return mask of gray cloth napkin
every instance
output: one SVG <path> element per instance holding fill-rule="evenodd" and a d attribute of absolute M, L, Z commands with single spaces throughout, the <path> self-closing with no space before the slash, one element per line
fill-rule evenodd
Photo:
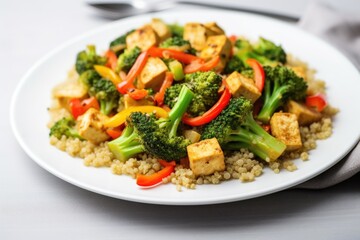
<path fill-rule="evenodd" d="M 327 41 L 344 53 L 354 64 L 360 71 L 360 16 L 346 13 L 341 13 L 319 2 L 312 2 L 309 6 L 301 19 L 300 18 L 299 26 L 305 30 L 314 34 Z M 322 174 L 296 187 L 298 188 L 320 189 L 332 186 L 345 180 L 360 172 L 360 143 L 357 144 L 354 149 L 336 165 Z"/>

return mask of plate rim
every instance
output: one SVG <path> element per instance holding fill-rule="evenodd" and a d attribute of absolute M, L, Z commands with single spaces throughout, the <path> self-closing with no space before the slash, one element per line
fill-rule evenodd
<path fill-rule="evenodd" d="M 360 132 L 351 146 L 348 146 L 347 151 L 342 154 L 338 159 L 325 167 L 320 171 L 292 183 L 268 190 L 266 193 L 262 192 L 248 196 L 239 197 L 237 194 L 226 197 L 212 198 L 210 201 L 206 201 L 194 199 L 188 201 L 178 202 L 153 200 L 146 198 L 122 195 L 120 196 L 108 191 L 79 182 L 75 179 L 70 178 L 50 166 L 36 155 L 28 146 L 22 137 L 16 125 L 16 121 L 15 117 L 16 113 L 15 107 L 23 85 L 32 74 L 37 69 L 49 58 L 65 49 L 75 43 L 81 40 L 100 32 L 117 25 L 120 22 L 137 19 L 148 19 L 155 16 L 160 17 L 168 14 L 171 12 L 175 12 L 178 14 L 182 12 L 186 12 L 186 10 L 178 10 L 176 11 L 166 11 L 154 14 L 146 14 L 122 19 L 101 25 L 92 30 L 86 32 L 72 38 L 50 51 L 33 64 L 20 79 L 11 98 L 10 109 L 10 124 L 16 139 L 22 148 L 30 158 L 43 168 L 54 175 L 67 182 L 84 189 L 103 195 L 129 201 L 153 204 L 168 205 L 198 205 L 217 204 L 238 201 L 266 195 L 293 187 L 323 173 L 337 163 L 353 149 L 360 139 Z M 307 32 L 302 29 L 296 28 L 301 31 L 301 32 L 319 40 L 324 44 L 336 51 L 340 55 L 344 57 L 350 64 L 359 73 L 352 61 L 348 58 L 334 46 L 312 34 Z M 265 20 L 269 20 L 288 27 L 295 27 L 285 22 L 267 17 L 249 13 L 242 13 L 235 13 L 238 14 L 258 18 Z M 200 9 L 196 11 L 207 12 L 216 12 L 217 14 L 223 12 L 230 12 L 234 14 L 234 11 L 220 10 L 210 10 Z"/>

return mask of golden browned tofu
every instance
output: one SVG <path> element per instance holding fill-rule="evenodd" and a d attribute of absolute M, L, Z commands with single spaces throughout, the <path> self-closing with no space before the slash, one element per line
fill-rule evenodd
<path fill-rule="evenodd" d="M 206 44 L 205 48 L 201 51 L 200 57 L 206 60 L 212 59 L 213 57 L 218 56 L 220 57 L 220 61 L 218 65 L 214 68 L 218 71 L 222 71 L 225 67 L 227 62 L 229 59 L 232 47 L 232 45 L 229 39 L 224 35 L 217 35 L 215 36 L 211 36 L 207 38 Z"/>
<path fill-rule="evenodd" d="M 153 18 L 150 24 L 150 25 L 156 33 L 158 36 L 160 41 L 162 41 L 170 37 L 171 37 L 171 33 L 169 28 L 168 27 L 162 20 L 157 18 Z"/>
<path fill-rule="evenodd" d="M 195 50 L 200 51 L 204 48 L 206 47 L 206 43 L 207 37 L 214 34 L 213 32 L 208 30 L 203 24 L 197 23 L 186 23 L 184 27 L 184 36 L 183 34 L 184 39 L 189 41 L 191 45 Z"/>
<path fill-rule="evenodd" d="M 151 47 L 157 45 L 159 41 L 158 36 L 154 30 L 150 25 L 146 25 L 136 30 L 130 34 L 126 37 L 126 44 L 128 49 L 131 49 L 137 46 L 143 51 L 147 50 Z"/>
<path fill-rule="evenodd" d="M 303 104 L 291 100 L 287 103 L 286 107 L 287 111 L 296 115 L 297 116 L 298 124 L 302 126 L 311 124 L 311 123 L 319 121 L 322 117 L 321 113 L 320 113 L 315 110 L 310 108 Z"/>
<path fill-rule="evenodd" d="M 149 106 L 154 105 L 154 102 L 146 99 L 136 100 L 135 100 L 132 98 L 127 94 L 125 94 L 124 96 L 123 94 L 123 99 L 124 109 L 126 109 L 133 106 Z"/>
<path fill-rule="evenodd" d="M 87 95 L 87 89 L 84 85 L 77 81 L 66 81 L 62 83 L 61 83 L 54 88 L 52 93 L 55 98 L 82 98 Z"/>
<path fill-rule="evenodd" d="M 300 148 L 302 145 L 301 137 L 300 133 L 299 126 L 296 115 L 291 113 L 278 112 L 273 114 L 270 121 L 271 131 L 272 135 L 281 141 L 286 145 L 286 150 L 289 151 L 295 150 Z"/>
<path fill-rule="evenodd" d="M 208 139 L 192 144 L 187 147 L 188 156 L 189 160 L 190 168 L 196 176 L 203 175 L 208 175 L 212 174 L 217 171 L 223 171 L 225 168 L 224 155 L 222 150 L 216 138 L 211 138 L 213 139 Z"/>
<path fill-rule="evenodd" d="M 234 97 L 238 97 L 242 96 L 248 99 L 253 103 L 261 96 L 261 94 L 257 87 L 255 85 L 254 81 L 251 79 L 247 78 L 241 74 L 236 71 L 233 72 L 233 73 L 228 76 L 225 80 L 230 91 Z"/>
<path fill-rule="evenodd" d="M 77 129 L 81 137 L 82 137 L 87 140 L 96 144 L 108 140 L 109 138 L 108 134 L 105 131 L 106 129 L 103 123 L 106 121 L 107 117 L 97 110 L 93 108 L 91 108 L 84 113 L 86 114 L 81 115 L 78 119 Z"/>
<path fill-rule="evenodd" d="M 209 23 L 205 23 L 204 25 L 208 30 L 212 32 L 212 35 L 223 35 L 225 34 L 224 30 L 220 27 L 218 26 L 216 22 L 207 22 Z"/>
<path fill-rule="evenodd" d="M 166 65 L 160 58 L 154 57 L 149 57 L 146 64 L 145 65 L 139 76 L 138 81 L 138 87 L 141 88 L 151 88 L 157 92 L 160 88 L 162 83 L 165 77 L 166 72 L 168 69 Z"/>

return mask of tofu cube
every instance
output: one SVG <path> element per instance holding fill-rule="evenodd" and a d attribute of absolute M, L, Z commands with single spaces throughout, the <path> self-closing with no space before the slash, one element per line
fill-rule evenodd
<path fill-rule="evenodd" d="M 61 83 L 54 88 L 52 92 L 53 97 L 58 98 L 82 98 L 86 96 L 87 94 L 87 88 L 82 84 L 78 81 L 66 81 Z"/>
<path fill-rule="evenodd" d="M 212 174 L 217 171 L 221 171 L 225 170 L 225 166 L 224 155 L 222 150 L 216 138 L 211 138 L 213 139 L 208 139 L 189 145 L 187 148 L 188 155 L 190 168 L 196 176 L 204 175 L 208 175 Z"/>
<path fill-rule="evenodd" d="M 296 115 L 299 125 L 302 126 L 308 125 L 314 122 L 318 121 L 322 118 L 322 114 L 313 109 L 310 108 L 305 105 L 292 100 L 291 100 L 287 103 L 286 108 L 286 110 L 290 113 L 292 113 Z"/>
<path fill-rule="evenodd" d="M 153 18 L 150 24 L 150 25 L 159 37 L 159 41 L 163 41 L 168 38 L 171 37 L 171 33 L 169 28 L 168 27 L 162 20 L 157 18 Z"/>
<path fill-rule="evenodd" d="M 166 71 L 168 71 L 168 69 L 166 65 L 160 58 L 156 57 L 149 57 L 146 64 L 145 65 L 138 78 L 138 82 L 137 84 L 138 88 L 142 89 L 143 88 L 151 88 L 155 91 L 159 90 L 163 81 L 165 77 Z"/>
<path fill-rule="evenodd" d="M 218 65 L 216 66 L 215 70 L 220 71 L 222 71 L 225 67 L 228 60 L 229 60 L 232 47 L 232 45 L 229 39 L 224 35 L 217 35 L 215 36 L 211 36 L 207 38 L 206 44 L 205 48 L 201 51 L 200 57 L 206 60 L 212 59 L 216 56 L 220 56 L 220 61 Z"/>
<path fill-rule="evenodd" d="M 295 150 L 300 148 L 302 145 L 301 137 L 300 133 L 299 126 L 296 115 L 291 113 L 277 112 L 278 113 L 274 113 L 274 114 L 270 120 L 270 124 L 271 130 L 272 135 L 281 141 L 286 145 L 286 150 L 289 151 Z"/>
<path fill-rule="evenodd" d="M 124 94 L 123 96 L 123 100 L 124 108 L 126 109 L 133 106 L 149 106 L 154 105 L 154 101 L 151 101 L 147 99 L 135 100 L 128 95 L 129 94 Z"/>
<path fill-rule="evenodd" d="M 158 36 L 154 30 L 150 25 L 146 25 L 136 30 L 130 34 L 126 37 L 126 44 L 128 49 L 131 49 L 137 46 L 143 51 L 147 50 L 151 47 L 157 45 L 159 41 Z"/>
<path fill-rule="evenodd" d="M 202 24 L 192 22 L 194 23 L 189 23 L 185 24 L 183 37 L 184 39 L 189 41 L 191 45 L 195 50 L 200 51 L 206 46 L 206 41 L 209 34 L 213 34 Z"/>
<path fill-rule="evenodd" d="M 247 78 L 241 74 L 236 71 L 233 72 L 233 73 L 228 76 L 225 80 L 230 91 L 234 97 L 238 97 L 242 96 L 248 99 L 253 103 L 261 96 L 261 94 L 257 87 L 255 85 L 254 81 L 251 79 Z"/>
<path fill-rule="evenodd" d="M 77 129 L 79 133 L 80 136 L 87 140 L 96 144 L 108 140 L 109 138 L 108 134 L 105 131 L 106 129 L 103 123 L 107 120 L 107 116 L 103 114 L 97 110 L 93 108 L 91 108 L 84 113 L 86 114 L 81 115 L 78 119 Z"/>
<path fill-rule="evenodd" d="M 224 30 L 220 27 L 218 26 L 216 22 L 207 22 L 209 23 L 205 23 L 204 26 L 209 30 L 207 31 L 211 31 L 213 35 L 223 35 L 225 34 Z"/>

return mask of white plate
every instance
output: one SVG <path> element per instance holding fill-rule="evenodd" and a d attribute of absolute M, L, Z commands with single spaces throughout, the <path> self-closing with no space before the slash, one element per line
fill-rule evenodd
<path fill-rule="evenodd" d="M 194 205 L 220 203 L 252 198 L 268 194 L 288 188 L 303 182 L 323 172 L 339 161 L 354 145 L 359 139 L 360 131 L 358 120 L 360 116 L 360 108 L 356 106 L 360 101 L 360 75 L 353 65 L 341 54 L 331 46 L 315 37 L 287 24 L 271 19 L 250 14 L 208 10 L 196 10 L 196 12 L 186 11 L 177 12 L 173 11 L 130 18 L 111 23 L 66 43 L 50 53 L 32 67 L 22 79 L 15 92 L 11 107 L 11 121 L 14 133 L 21 146 L 30 157 L 41 166 L 61 179 L 88 190 L 112 197 L 138 202 L 173 205 Z M 282 45 L 286 51 L 309 63 L 310 67 L 318 70 L 317 77 L 326 80 L 328 99 L 331 104 L 341 109 L 334 122 L 334 132 L 331 138 L 318 142 L 318 148 L 310 152 L 310 160 L 306 162 L 297 159 L 298 170 L 294 172 L 283 171 L 278 175 L 269 170 L 265 170 L 264 174 L 251 183 L 244 183 L 234 180 L 215 185 L 199 185 L 196 190 L 189 190 L 185 189 L 181 192 L 177 191 L 174 185 L 170 184 L 146 190 L 138 188 L 133 178 L 126 176 L 112 175 L 110 168 L 99 168 L 85 167 L 80 159 L 75 159 L 60 151 L 49 144 L 48 130 L 46 126 L 49 119 L 47 108 L 50 104 L 50 93 L 52 88 L 66 78 L 67 72 L 74 63 L 76 54 L 88 44 L 95 44 L 98 50 L 106 50 L 109 42 L 119 35 L 129 30 L 140 26 L 146 23 L 154 16 L 161 18 L 170 23 L 175 22 L 184 23 L 190 21 L 197 21 L 201 22 L 216 21 L 229 34 L 244 35 L 254 40 L 260 35 Z"/>

